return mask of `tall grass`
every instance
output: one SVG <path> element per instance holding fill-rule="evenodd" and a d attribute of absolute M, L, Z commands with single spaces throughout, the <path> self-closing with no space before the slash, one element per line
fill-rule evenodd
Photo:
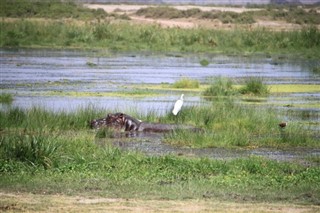
<path fill-rule="evenodd" d="M 4 103 L 8 104 L 12 103 L 13 99 L 13 96 L 11 94 L 5 93 L 1 93 L 0 96 L 0 103 Z"/>
<path fill-rule="evenodd" d="M 270 92 L 268 88 L 268 86 L 263 83 L 263 79 L 261 78 L 255 77 L 251 77 L 245 80 L 245 86 L 239 89 L 240 93 L 244 94 L 255 95 L 264 96 L 269 94 Z"/>
<path fill-rule="evenodd" d="M 200 199 L 211 197 L 226 200 L 270 201 L 303 202 L 315 204 L 319 204 L 319 184 L 320 171 L 318 166 L 309 165 L 308 167 L 292 163 L 281 163 L 257 157 L 221 161 L 201 158 L 189 158 L 170 155 L 162 156 L 147 156 L 139 153 L 123 151 L 107 145 L 98 147 L 94 140 L 102 140 L 106 144 L 110 144 L 109 138 L 103 138 L 110 133 L 106 132 L 99 132 L 103 139 L 97 139 L 94 131 L 88 131 L 84 124 L 74 125 L 71 121 L 76 122 L 104 115 L 104 111 L 98 110 L 93 111 L 89 108 L 76 113 L 50 112 L 39 109 L 24 110 L 14 109 L 1 113 L 0 152 L 0 190 L 18 191 L 37 193 L 61 193 L 130 198 L 141 197 L 153 199 L 183 199 L 187 198 Z M 283 134 L 279 132 L 275 115 L 267 110 L 255 110 L 244 108 L 229 102 L 215 102 L 212 106 L 204 107 L 193 107 L 182 110 L 178 120 L 169 115 L 161 118 L 161 122 L 178 122 L 178 124 L 192 124 L 202 127 L 203 131 L 199 132 L 176 131 L 165 138 L 168 143 L 186 146 L 202 147 L 259 145 L 266 146 L 272 145 L 272 142 L 289 146 L 311 146 L 309 135 L 299 134 L 303 131 L 294 125 L 288 125 Z"/>
<path fill-rule="evenodd" d="M 35 167 L 42 166 L 46 169 L 50 168 L 54 164 L 56 159 L 59 157 L 55 155 L 57 150 L 60 146 L 60 144 L 56 143 L 56 138 L 51 136 L 44 132 L 37 132 L 39 133 L 31 132 L 17 132 L 13 134 L 11 132 L 9 135 L 5 134 L 0 136 L 0 149 L 2 153 L 4 159 L 16 160 L 20 161 L 25 162 L 30 165 Z"/>
<path fill-rule="evenodd" d="M 198 147 L 246 147 L 250 146 L 261 147 L 282 147 L 317 146 L 319 140 L 298 124 L 292 123 L 284 129 L 280 129 L 278 125 L 279 119 L 276 112 L 271 109 L 263 108 L 245 107 L 237 104 L 231 99 L 224 99 L 218 98 L 212 100 L 212 105 L 205 107 L 185 107 L 181 112 L 179 119 L 172 118 L 172 116 L 167 116 L 167 120 L 177 122 L 182 125 L 188 123 L 200 127 L 203 131 L 195 132 L 186 131 L 182 130 L 173 132 L 165 136 L 165 141 L 170 144 L 179 146 Z"/>
<path fill-rule="evenodd" d="M 174 81 L 173 88 L 199 88 L 200 84 L 198 80 L 195 80 L 187 78 L 183 78 L 179 80 L 175 82 Z"/>
<path fill-rule="evenodd" d="M 236 94 L 236 90 L 233 87 L 233 83 L 230 79 L 222 77 L 219 77 L 211 79 L 212 82 L 211 82 L 209 87 L 204 91 L 203 95 L 206 96 L 228 96 Z"/>
<path fill-rule="evenodd" d="M 39 166 L 31 168 L 25 160 L 21 162 L 15 158 L 8 160 L 0 156 L 0 170 L 1 174 L 0 189 L 5 190 L 30 192 L 35 193 L 62 193 L 74 195 L 86 195 L 129 198 L 143 197 L 150 199 L 197 199 L 210 198 L 236 201 L 240 199 L 242 203 L 246 201 L 275 202 L 282 201 L 294 203 L 299 202 L 311 204 L 319 204 L 318 194 L 320 190 L 318 182 L 320 174 L 319 167 L 305 167 L 297 164 L 281 163 L 256 157 L 223 161 L 206 159 L 177 157 L 172 155 L 153 157 L 147 156 L 137 153 L 124 152 L 116 148 L 108 147 L 104 148 L 95 146 L 90 139 L 81 139 L 74 137 L 68 141 L 64 140 L 60 148 L 55 152 L 61 156 L 54 166 L 44 169 Z"/>
<path fill-rule="evenodd" d="M 0 26 L 0 47 L 32 47 L 37 46 L 55 48 L 106 48 L 110 50 L 140 50 L 163 51 L 193 52 L 248 53 L 262 52 L 267 53 L 287 53 L 300 55 L 305 54 L 311 57 L 319 57 L 320 50 L 320 33 L 318 29 L 314 27 L 302 29 L 301 31 L 281 32 L 277 32 L 264 29 L 255 29 L 251 31 L 236 29 L 227 31 L 197 28 L 197 29 L 162 28 L 156 25 L 134 25 L 127 23 L 111 23 L 107 22 L 78 24 L 72 21 L 50 21 L 46 22 L 19 20 L 20 21 L 10 22 L 1 21 Z"/>
<path fill-rule="evenodd" d="M 91 119 L 102 117 L 107 115 L 103 110 L 94 108 L 89 106 L 90 107 L 80 109 L 74 112 L 69 113 L 65 112 L 61 112 L 57 113 L 40 108 L 36 107 L 27 110 L 23 110 L 19 108 L 13 108 L 5 112 L 0 110 L 0 123 L 1 127 L 6 128 L 26 128 L 29 130 L 37 130 L 42 129 L 53 130 L 68 130 L 83 129 L 88 128 L 88 121 L 93 120 Z"/>

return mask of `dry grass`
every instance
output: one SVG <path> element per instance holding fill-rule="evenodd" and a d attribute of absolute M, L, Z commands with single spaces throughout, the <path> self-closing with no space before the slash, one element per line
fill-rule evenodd
<path fill-rule="evenodd" d="M 157 200 L 130 199 L 99 197 L 90 197 L 85 195 L 81 196 L 51 195 L 38 194 L 20 193 L 0 193 L 0 211 L 17 212 L 70 212 L 225 212 L 226 210 L 229 212 L 290 212 L 294 213 L 307 212 L 320 212 L 320 207 L 312 205 L 304 206 L 306 205 L 267 203 L 254 203 L 228 202 L 211 199 L 209 200 Z"/>

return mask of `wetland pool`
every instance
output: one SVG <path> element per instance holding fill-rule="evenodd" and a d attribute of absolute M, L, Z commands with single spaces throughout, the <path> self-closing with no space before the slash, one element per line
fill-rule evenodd
<path fill-rule="evenodd" d="M 64 110 L 68 111 L 89 105 L 92 105 L 110 110 L 125 111 L 134 107 L 139 111 L 144 112 L 153 111 L 162 114 L 170 110 L 174 102 L 180 95 L 181 91 L 171 90 L 155 91 L 157 95 L 149 95 L 141 96 L 129 95 L 119 96 L 110 94 L 119 91 L 132 91 L 131 85 L 146 85 L 171 84 L 182 78 L 196 79 L 202 84 L 208 83 L 212 77 L 222 76 L 233 79 L 235 83 L 241 83 L 247 77 L 261 77 L 266 84 L 305 84 L 320 85 L 320 75 L 311 71 L 315 67 L 320 66 L 318 61 L 292 60 L 281 57 L 274 58 L 270 57 L 253 56 L 249 57 L 237 56 L 194 54 L 179 55 L 175 54 L 127 53 L 109 53 L 104 55 L 98 52 L 87 52 L 64 50 L 57 51 L 53 50 L 31 50 L 27 49 L 13 50 L 0 49 L 1 81 L 0 85 L 2 92 L 14 94 L 14 100 L 12 105 L 24 108 L 39 106 L 53 110 Z M 313 106 L 320 102 L 319 92 L 312 92 L 308 93 L 291 93 L 268 96 L 266 103 L 280 107 L 298 105 L 297 110 L 310 110 L 319 112 L 319 108 Z M 206 102 L 199 93 L 185 91 L 185 105 L 205 104 Z M 203 66 L 199 64 L 202 59 L 209 60 L 209 66 Z M 301 103 L 308 107 L 304 107 Z"/>
<path fill-rule="evenodd" d="M 181 93 L 185 93 L 185 101 L 184 106 L 190 106 L 210 104 L 208 100 L 202 98 L 200 92 L 166 89 L 151 89 L 155 85 L 169 85 L 182 78 L 197 79 L 201 84 L 208 84 L 212 78 L 220 76 L 230 78 L 237 84 L 242 84 L 247 77 L 260 77 L 266 84 L 275 85 L 315 85 L 320 87 L 320 74 L 313 72 L 314 68 L 320 66 L 319 61 L 309 60 L 295 60 L 280 56 L 276 57 L 256 56 L 233 56 L 209 54 L 163 54 L 141 53 L 119 53 L 64 50 L 0 49 L 0 84 L 1 92 L 13 94 L 13 103 L 9 105 L 0 104 L 1 110 L 11 107 L 29 108 L 34 107 L 40 107 L 54 111 L 71 111 L 90 106 L 106 109 L 106 113 L 112 111 L 135 111 L 141 114 L 146 114 L 151 111 L 160 115 L 170 112 L 175 101 L 179 98 Z M 311 123 L 316 135 L 320 132 L 320 99 L 319 90 L 308 92 L 304 91 L 300 92 L 273 93 L 262 100 L 244 98 L 241 102 L 254 107 L 273 107 L 279 110 L 280 120 Z M 142 142 L 129 142 L 124 145 L 121 141 L 114 141 L 114 145 L 127 149 L 136 150 L 152 154 L 162 154 L 181 153 L 185 155 L 211 157 L 218 158 L 232 156 L 248 156 L 252 155 L 267 156 L 272 159 L 301 159 L 306 155 L 319 156 L 319 150 L 299 152 L 294 151 L 256 150 L 232 152 L 218 149 L 212 150 L 204 149 L 204 150 L 177 148 L 171 147 L 162 143 L 160 137 L 152 137 Z M 134 88 L 141 88 L 147 92 L 140 95 L 134 95 Z M 208 60 L 209 66 L 201 66 L 200 61 L 204 59 Z M 148 85 L 152 93 L 148 93 Z M 117 95 L 124 91 L 124 95 Z"/>

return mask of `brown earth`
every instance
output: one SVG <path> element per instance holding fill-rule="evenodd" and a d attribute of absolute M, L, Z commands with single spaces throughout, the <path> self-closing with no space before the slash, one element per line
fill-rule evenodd
<path fill-rule="evenodd" d="M 146 18 L 141 16 L 137 16 L 135 13 L 138 9 L 143 8 L 149 7 L 151 5 L 131 5 L 119 4 L 115 5 L 109 4 L 105 5 L 99 4 L 85 4 L 85 6 L 89 8 L 96 9 L 100 8 L 104 10 L 109 13 L 124 14 L 128 15 L 133 23 L 142 24 L 158 24 L 163 27 L 171 27 L 190 28 L 199 27 L 217 29 L 231 29 L 237 27 L 242 27 L 250 29 L 254 28 L 261 27 L 274 30 L 293 30 L 300 29 L 304 26 L 301 25 L 288 23 L 283 21 L 263 20 L 256 20 L 256 23 L 252 24 L 245 24 L 241 25 L 235 24 L 224 24 L 218 20 L 209 20 L 192 18 L 172 19 L 158 19 Z M 220 7 L 206 6 L 184 5 L 183 6 L 179 5 L 180 6 L 169 6 L 181 10 L 185 10 L 193 8 L 198 8 L 204 11 L 210 11 L 214 10 L 235 12 L 239 13 L 247 11 L 262 10 L 262 9 L 253 8 L 237 7 Z"/>
<path fill-rule="evenodd" d="M 4 193 L 0 192 L 0 212 L 45 212 L 49 213 L 70 212 L 152 212 L 269 212 L 274 212 L 278 213 L 283 212 L 299 213 L 308 212 L 320 212 L 320 206 L 307 205 L 309 206 L 291 204 L 265 203 L 241 203 L 212 200 L 213 199 L 189 200 L 154 200 L 132 199 L 111 198 L 101 197 L 72 196 L 60 195 L 46 195 L 26 193 Z"/>

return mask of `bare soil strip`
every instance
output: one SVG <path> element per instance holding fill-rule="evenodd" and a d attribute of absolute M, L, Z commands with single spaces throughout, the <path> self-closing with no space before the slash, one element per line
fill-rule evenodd
<path fill-rule="evenodd" d="M 227 212 L 289 212 L 293 213 L 312 212 L 320 212 L 320 206 L 307 205 L 309 206 L 300 205 L 271 203 L 241 203 L 212 200 L 213 199 L 193 200 L 154 200 L 132 199 L 111 198 L 78 196 L 55 195 L 19 193 L 4 193 L 0 192 L 0 212 L 46 212 L 50 213 L 65 212 Z"/>

